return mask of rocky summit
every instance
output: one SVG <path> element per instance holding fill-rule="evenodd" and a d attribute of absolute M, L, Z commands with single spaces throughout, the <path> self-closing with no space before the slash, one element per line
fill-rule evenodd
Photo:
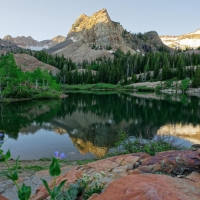
<path fill-rule="evenodd" d="M 120 22 L 116 22 L 112 21 L 106 9 L 103 9 L 90 16 L 83 14 L 78 18 L 72 26 L 69 32 L 65 41 L 56 45 L 48 50 L 47 52 L 55 54 L 63 55 L 67 58 L 71 57 L 70 58 L 77 63 L 87 60 L 89 61 L 94 60 L 99 57 L 113 58 L 113 52 L 119 48 L 126 53 L 130 51 L 131 54 L 140 53 L 146 53 L 146 52 L 158 50 L 158 48 L 165 46 L 165 48 L 169 48 L 164 45 L 158 35 L 155 31 L 151 31 L 143 34 L 142 33 L 136 34 L 131 33 L 124 29 Z"/>
<path fill-rule="evenodd" d="M 81 40 L 85 43 L 95 43 L 96 45 L 100 45 L 105 47 L 109 45 L 113 47 L 126 46 L 124 39 L 122 38 L 122 34 L 124 30 L 122 26 L 118 23 L 111 21 L 106 9 L 103 9 L 95 13 L 90 17 L 83 14 L 76 20 L 68 34 L 67 38 L 73 38 L 76 40 Z"/>

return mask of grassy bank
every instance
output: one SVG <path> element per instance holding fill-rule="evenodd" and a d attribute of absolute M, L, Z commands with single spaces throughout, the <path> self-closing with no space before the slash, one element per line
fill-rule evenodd
<path fill-rule="evenodd" d="M 61 90 L 65 91 L 70 90 L 115 90 L 120 89 L 123 87 L 120 85 L 109 84 L 103 83 L 100 83 L 96 84 L 91 84 L 75 85 L 63 85 L 61 86 Z"/>
<path fill-rule="evenodd" d="M 178 81 L 173 79 L 165 81 L 149 82 L 141 82 L 135 83 L 128 85 L 123 86 L 119 84 L 115 84 L 101 83 L 93 84 L 65 85 L 61 85 L 61 89 L 63 92 L 70 91 L 76 91 L 81 90 L 86 91 L 90 91 L 94 90 L 95 91 L 99 90 L 110 91 L 129 91 L 148 92 L 157 92 L 162 91 L 160 92 L 176 93 L 184 93 L 188 90 L 190 85 L 191 85 L 191 81 L 189 79 L 179 80 Z"/>

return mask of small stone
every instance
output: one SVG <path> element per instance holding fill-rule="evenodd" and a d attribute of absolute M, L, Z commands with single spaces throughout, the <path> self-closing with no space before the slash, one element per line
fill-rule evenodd
<path fill-rule="evenodd" d="M 115 167 L 112 171 L 112 173 L 121 173 L 126 171 L 126 167 L 128 166 L 118 166 L 120 167 Z"/>
<path fill-rule="evenodd" d="M 128 155 L 130 156 L 126 156 L 122 162 L 121 165 L 122 166 L 129 164 L 133 164 L 133 165 L 140 160 L 140 157 L 136 156 L 134 156 Z"/>
<path fill-rule="evenodd" d="M 127 170 L 132 170 L 133 169 L 133 165 L 132 164 L 128 164 L 127 166 Z"/>
<path fill-rule="evenodd" d="M 183 178 L 187 176 L 184 175 L 177 175 L 177 178 Z"/>
<path fill-rule="evenodd" d="M 113 179 L 112 178 L 104 177 L 101 182 L 104 184 L 110 183 Z"/>
<path fill-rule="evenodd" d="M 139 174 L 141 174 L 141 171 L 138 169 L 134 169 L 136 170 L 129 170 L 127 171 L 128 175 Z"/>

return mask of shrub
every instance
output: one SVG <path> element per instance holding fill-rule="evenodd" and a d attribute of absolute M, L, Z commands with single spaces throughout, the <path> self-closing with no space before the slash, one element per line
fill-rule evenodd
<path fill-rule="evenodd" d="M 131 153 L 144 152 L 149 154 L 152 156 L 159 152 L 173 150 L 177 150 L 183 148 L 180 146 L 175 144 L 176 141 L 171 139 L 167 136 L 157 136 L 150 140 L 151 139 L 143 139 L 142 137 L 138 138 L 134 137 L 129 137 L 127 133 L 123 131 L 119 131 L 118 133 L 119 141 L 115 144 L 118 148 L 118 150 L 117 154 L 126 153 Z"/>
<path fill-rule="evenodd" d="M 103 185 L 102 180 L 105 176 L 104 172 L 100 172 L 102 173 L 98 173 L 93 176 L 88 176 L 90 175 L 83 174 L 82 178 L 77 181 L 76 183 L 72 184 L 69 185 L 68 189 L 61 192 L 60 193 L 56 198 L 56 200 L 64 200 L 62 199 L 69 200 L 75 200 L 79 197 L 82 196 L 84 200 L 86 200 L 95 193 L 99 194 L 101 193 L 103 188 L 104 188 L 104 183 Z"/>

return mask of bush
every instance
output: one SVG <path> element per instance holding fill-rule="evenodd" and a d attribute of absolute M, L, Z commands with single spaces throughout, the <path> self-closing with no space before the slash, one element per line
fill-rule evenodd
<path fill-rule="evenodd" d="M 34 95 L 34 97 L 32 98 L 37 99 L 59 99 L 60 97 L 60 93 L 54 93 L 46 91 L 47 92 L 44 92 Z"/>
<path fill-rule="evenodd" d="M 188 89 L 190 81 L 190 79 L 185 79 L 181 81 L 180 89 L 183 91 L 186 91 Z"/>
<path fill-rule="evenodd" d="M 124 131 L 119 131 L 118 134 L 119 140 L 115 145 L 120 149 L 118 149 L 120 153 L 133 153 L 144 152 L 149 154 L 153 157 L 156 153 L 165 151 L 174 150 L 178 150 L 182 148 L 181 146 L 175 144 L 176 141 L 171 139 L 169 138 L 171 137 L 163 136 L 157 136 L 150 140 L 151 139 L 146 139 L 133 137 L 129 137 Z"/>
<path fill-rule="evenodd" d="M 56 200 L 64 200 L 62 199 L 69 200 L 75 200 L 80 197 L 82 196 L 84 200 L 90 199 L 88 198 L 91 196 L 93 195 L 91 194 L 99 194 L 101 193 L 103 188 L 104 188 L 104 183 L 103 185 L 102 180 L 105 176 L 104 172 L 102 172 L 94 175 L 94 177 L 84 174 L 83 175 L 81 179 L 77 180 L 77 182 L 73 184 L 70 184 L 67 190 L 63 190 L 56 198 Z"/>

